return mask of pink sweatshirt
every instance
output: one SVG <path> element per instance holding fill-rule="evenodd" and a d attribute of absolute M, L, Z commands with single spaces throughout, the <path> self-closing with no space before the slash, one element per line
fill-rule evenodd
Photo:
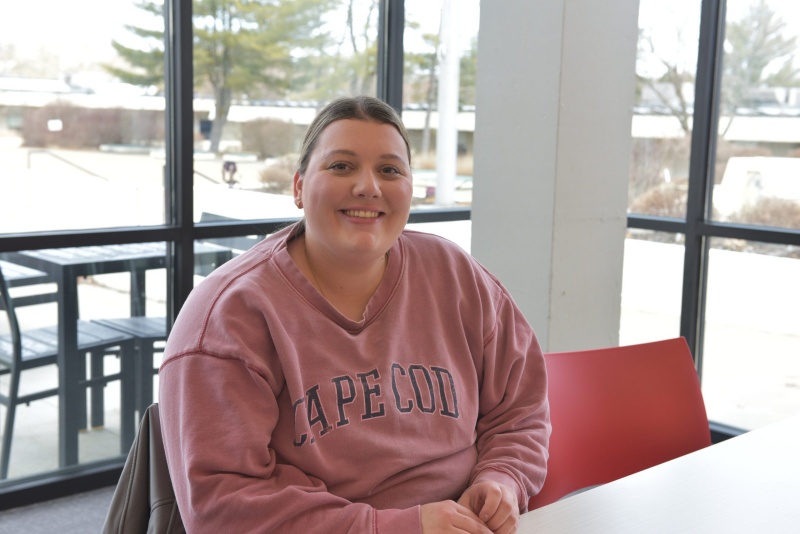
<path fill-rule="evenodd" d="M 459 247 L 439 237 L 406 230 L 390 252 L 386 272 L 361 321 L 352 321 L 336 311 L 294 265 L 285 245 L 292 229 L 284 229 L 218 269 L 191 293 L 170 335 L 160 373 L 160 411 L 168 461 L 182 518 L 189 532 L 420 533 L 419 505 L 458 497 L 475 481 L 492 479 L 515 490 L 521 512 L 544 482 L 550 426 L 543 355 L 531 328 L 500 283 Z"/>

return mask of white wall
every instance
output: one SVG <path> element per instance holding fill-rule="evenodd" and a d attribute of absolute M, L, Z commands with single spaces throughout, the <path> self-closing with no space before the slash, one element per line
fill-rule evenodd
<path fill-rule="evenodd" d="M 482 3 L 480 21 L 475 140 L 475 170 L 472 218 L 472 254 L 504 282 L 533 326 L 545 350 L 552 351 L 618 345 L 622 271 L 630 151 L 631 111 L 634 100 L 638 1 L 552 0 L 507 0 Z"/>

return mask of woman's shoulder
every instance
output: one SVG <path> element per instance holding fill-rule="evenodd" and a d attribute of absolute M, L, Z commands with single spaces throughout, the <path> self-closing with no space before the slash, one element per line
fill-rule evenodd
<path fill-rule="evenodd" d="M 406 229 L 402 235 L 404 248 L 408 249 L 407 253 L 410 259 L 414 258 L 419 260 L 420 264 L 429 272 L 441 269 L 451 274 L 459 277 L 465 275 L 471 278 L 480 279 L 491 285 L 499 285 L 499 281 L 478 261 L 458 244 L 446 238 L 430 233 Z"/>
<path fill-rule="evenodd" d="M 285 230 L 268 236 L 248 250 L 234 257 L 224 264 L 218 267 L 196 286 L 190 295 L 190 298 L 215 301 L 224 293 L 228 293 L 243 285 L 247 286 L 249 280 L 259 280 L 264 281 L 269 278 L 268 274 L 272 269 L 268 268 L 286 247 L 286 237 Z"/>
<path fill-rule="evenodd" d="M 430 253 L 436 253 L 449 255 L 466 259 L 472 257 L 463 248 L 454 242 L 448 239 L 432 233 L 417 230 L 405 229 L 401 235 L 410 249 L 414 249 Z"/>

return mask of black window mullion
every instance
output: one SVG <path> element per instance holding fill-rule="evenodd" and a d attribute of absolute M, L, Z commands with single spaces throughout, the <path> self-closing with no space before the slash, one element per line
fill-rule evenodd
<path fill-rule="evenodd" d="M 167 212 L 167 224 L 180 228 L 178 239 L 169 243 L 168 272 L 167 314 L 170 325 L 193 288 L 193 125 L 192 4 L 192 0 L 168 0 L 165 4 L 165 63 L 167 154 L 165 173 Z"/>
<path fill-rule="evenodd" d="M 379 5 L 378 40 L 377 79 L 377 97 L 383 100 L 395 108 L 398 112 L 402 112 L 403 60 L 403 42 L 405 23 L 404 0 L 380 0 Z"/>
<path fill-rule="evenodd" d="M 725 0 L 702 0 L 700 32 L 695 91 L 695 101 L 692 133 L 686 222 L 682 304 L 681 309 L 680 334 L 685 336 L 694 355 L 697 367 L 701 369 L 702 358 L 703 330 L 709 244 L 708 238 L 702 231 L 702 226 L 709 216 L 715 157 L 718 120 L 718 106 L 724 33 Z"/>

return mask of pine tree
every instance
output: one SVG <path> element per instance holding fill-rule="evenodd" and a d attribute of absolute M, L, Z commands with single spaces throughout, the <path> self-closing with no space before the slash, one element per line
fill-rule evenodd
<path fill-rule="evenodd" d="M 232 103 L 237 98 L 282 97 L 291 85 L 298 66 L 295 57 L 302 56 L 302 50 L 318 51 L 324 48 L 330 37 L 321 29 L 320 18 L 338 4 L 338 0 L 193 0 L 193 54 L 194 86 L 197 93 L 212 93 L 215 104 L 215 111 L 211 135 L 211 152 L 217 152 Z M 119 56 L 129 65 L 129 69 L 109 65 L 105 68 L 124 82 L 138 85 L 162 87 L 164 82 L 164 32 L 162 21 L 160 29 L 129 25 L 125 28 L 139 39 L 138 46 L 129 46 L 118 41 L 112 43 Z M 163 21 L 163 4 L 156 0 L 141 0 L 136 6 Z"/>

